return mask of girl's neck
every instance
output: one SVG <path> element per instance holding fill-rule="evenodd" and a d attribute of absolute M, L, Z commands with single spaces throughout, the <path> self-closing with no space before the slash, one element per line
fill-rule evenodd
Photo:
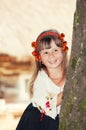
<path fill-rule="evenodd" d="M 58 78 L 62 77 L 64 73 L 64 70 L 61 66 L 57 68 L 51 68 L 53 69 L 49 68 L 51 69 L 47 69 L 48 76 L 52 78 Z"/>
<path fill-rule="evenodd" d="M 66 79 L 65 72 L 63 69 L 52 69 L 48 70 L 48 75 L 49 77 L 56 85 L 61 86 L 64 84 Z"/>

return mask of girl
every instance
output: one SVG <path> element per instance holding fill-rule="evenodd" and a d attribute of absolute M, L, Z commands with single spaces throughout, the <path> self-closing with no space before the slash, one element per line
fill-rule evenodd
<path fill-rule="evenodd" d="M 68 49 L 67 44 L 68 43 L 64 40 L 64 36 L 63 32 L 62 34 L 59 33 L 55 30 L 46 30 L 39 35 L 36 41 L 37 42 L 32 42 L 32 46 L 34 49 L 33 53 L 32 51 L 33 56 L 35 56 L 36 64 L 36 68 L 30 83 L 30 94 L 32 98 L 31 102 L 28 106 L 24 112 L 16 129 L 17 130 L 58 130 L 59 122 L 59 115 L 61 106 L 62 98 L 63 91 L 66 78 L 67 56 L 66 58 L 67 53 L 66 53 Z"/>

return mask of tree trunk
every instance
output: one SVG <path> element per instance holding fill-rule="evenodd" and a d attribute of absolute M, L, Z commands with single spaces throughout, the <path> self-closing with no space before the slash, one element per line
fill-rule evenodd
<path fill-rule="evenodd" d="M 60 116 L 60 123 L 59 130 L 86 130 L 86 0 L 77 0 L 76 3 L 76 10 L 74 16 L 73 36 L 72 44 L 72 48 L 70 61 L 67 74 L 67 81 L 64 90 L 63 99 Z"/>

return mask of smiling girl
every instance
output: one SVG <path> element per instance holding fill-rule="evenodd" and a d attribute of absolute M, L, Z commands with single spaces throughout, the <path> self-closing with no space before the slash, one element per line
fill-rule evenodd
<path fill-rule="evenodd" d="M 58 130 L 59 124 L 59 114 L 60 112 L 62 99 L 63 91 L 66 79 L 67 58 L 67 52 L 68 50 L 67 43 L 64 39 L 64 35 L 63 33 L 59 34 L 57 30 L 46 30 L 39 35 L 35 42 L 32 42 L 32 46 L 34 49 L 33 53 L 32 51 L 33 56 L 35 56 L 36 66 L 36 68 L 33 75 L 31 80 L 30 83 L 29 89 L 31 97 L 32 97 L 31 102 L 27 107 L 24 112 L 22 116 L 16 129 L 17 130 Z"/>

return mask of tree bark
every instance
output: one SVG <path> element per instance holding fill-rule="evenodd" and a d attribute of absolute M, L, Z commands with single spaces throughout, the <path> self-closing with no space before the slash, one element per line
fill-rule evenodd
<path fill-rule="evenodd" d="M 74 16 L 74 22 L 73 27 L 72 48 L 70 61 L 67 73 L 67 81 L 64 90 L 63 99 L 60 116 L 60 123 L 59 130 L 86 130 L 86 0 L 77 0 L 76 3 L 76 10 Z"/>

